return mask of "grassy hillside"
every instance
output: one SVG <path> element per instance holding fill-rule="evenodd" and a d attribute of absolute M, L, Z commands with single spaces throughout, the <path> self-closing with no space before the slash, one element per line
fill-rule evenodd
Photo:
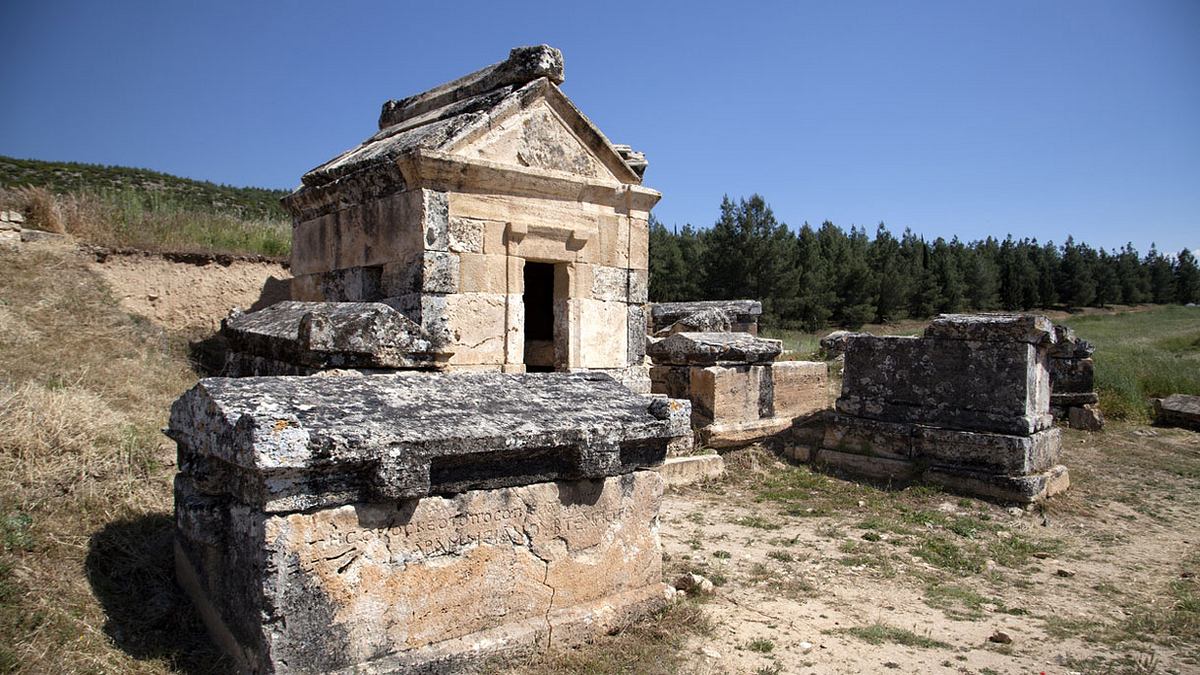
<path fill-rule="evenodd" d="M 237 216 L 249 219 L 285 219 L 286 215 L 278 202 L 289 191 L 223 185 L 179 177 L 146 169 L 67 162 L 50 162 L 0 156 L 0 186 L 12 188 L 24 186 L 42 187 L 61 195 L 74 193 L 117 194 L 137 194 L 148 202 L 157 201 L 192 210 Z"/>
<path fill-rule="evenodd" d="M 235 187 L 187 179 L 149 170 L 86 164 L 26 160 L 0 156 L 0 208 L 17 210 L 25 213 L 30 227 L 71 234 L 84 241 L 104 246 L 137 248 L 149 250 L 263 255 L 284 258 L 290 251 L 290 221 L 278 202 L 287 191 Z"/>

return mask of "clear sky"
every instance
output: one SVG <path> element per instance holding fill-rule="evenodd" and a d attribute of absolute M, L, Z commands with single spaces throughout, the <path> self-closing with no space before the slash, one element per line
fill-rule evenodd
<path fill-rule="evenodd" d="M 293 187 L 303 172 L 371 135 L 383 100 L 407 96 L 504 58 L 512 46 L 545 42 L 564 50 L 567 76 L 563 89 L 612 140 L 646 151 L 650 164 L 645 183 L 665 193 L 656 213 L 667 224 L 711 225 L 722 195 L 764 194 L 779 218 L 793 226 L 824 221 L 912 230 L 930 237 L 1034 236 L 1061 242 L 1068 235 L 1105 247 L 1200 248 L 1200 3 L 1195 0 L 940 2 L 621 3 L 391 2 L 216 2 L 4 0 L 0 5 L 5 51 L 0 61 L 0 155 L 127 165 L 237 185 Z"/>

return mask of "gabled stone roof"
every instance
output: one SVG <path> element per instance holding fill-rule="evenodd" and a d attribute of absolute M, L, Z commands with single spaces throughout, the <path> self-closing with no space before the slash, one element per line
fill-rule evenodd
<path fill-rule="evenodd" d="M 311 170 L 302 177 L 302 189 L 328 185 L 347 176 L 378 172 L 384 179 L 394 178 L 393 164 L 403 155 L 417 151 L 449 152 L 491 128 L 497 121 L 527 106 L 539 97 L 548 97 L 565 116 L 572 129 L 622 183 L 639 184 L 646 165 L 644 156 L 624 146 L 614 146 L 556 87 L 563 81 L 563 59 L 560 51 L 545 45 L 513 48 L 508 59 L 420 94 L 384 103 L 380 118 L 380 130 L 358 146 Z"/>

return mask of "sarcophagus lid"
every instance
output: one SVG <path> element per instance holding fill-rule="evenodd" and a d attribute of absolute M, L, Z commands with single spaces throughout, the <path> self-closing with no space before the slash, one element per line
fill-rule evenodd
<path fill-rule="evenodd" d="M 411 373 L 371 376 L 211 378 L 203 380 L 174 403 L 167 433 L 178 443 L 180 472 L 189 475 L 201 493 L 227 494 L 242 503 L 270 512 L 293 511 L 355 502 L 411 499 L 433 494 L 453 494 L 472 489 L 514 486 L 560 479 L 600 478 L 661 464 L 669 441 L 689 433 L 690 403 L 635 394 L 604 373 L 494 374 Z"/>

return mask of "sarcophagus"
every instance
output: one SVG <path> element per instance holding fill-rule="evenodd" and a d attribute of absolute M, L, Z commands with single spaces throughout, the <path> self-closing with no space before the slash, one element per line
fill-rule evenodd
<path fill-rule="evenodd" d="M 169 432 L 180 448 L 176 483 L 176 555 L 179 580 L 197 604 L 217 642 L 248 672 L 444 672 L 485 656 L 573 642 L 615 628 L 665 601 L 657 520 L 663 482 L 650 468 L 662 463 L 668 443 L 690 432 L 688 402 L 634 394 L 603 373 L 521 375 L 408 373 L 400 375 L 207 379 L 173 405 Z"/>

